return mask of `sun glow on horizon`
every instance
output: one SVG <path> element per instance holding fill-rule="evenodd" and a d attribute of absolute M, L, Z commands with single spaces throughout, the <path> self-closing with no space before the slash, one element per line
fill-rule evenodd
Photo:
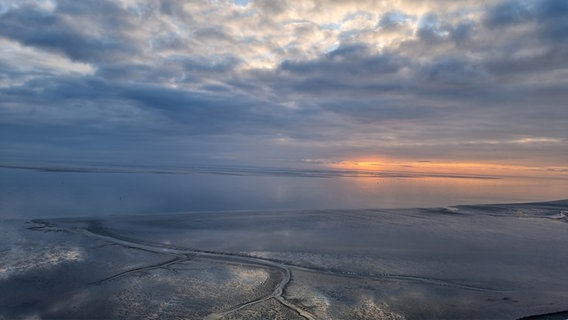
<path fill-rule="evenodd" d="M 549 176 L 568 176 L 568 168 L 564 167 L 554 167 L 528 166 L 517 165 L 513 164 L 509 165 L 491 163 L 475 162 L 445 162 L 423 161 L 407 161 L 388 159 L 375 160 L 367 159 L 354 159 L 352 160 L 331 161 L 325 164 L 328 168 L 340 170 L 390 172 L 435 174 L 446 175 L 472 175 L 495 176 L 542 176 L 543 174 Z"/>

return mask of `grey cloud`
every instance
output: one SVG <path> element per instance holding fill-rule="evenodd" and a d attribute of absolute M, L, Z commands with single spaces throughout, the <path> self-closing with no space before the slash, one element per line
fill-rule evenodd
<path fill-rule="evenodd" d="M 196 56 L 171 55 L 170 57 L 160 59 L 160 68 L 143 63 L 134 64 L 124 63 L 111 63 L 98 65 L 96 72 L 96 76 L 107 81 L 121 83 L 121 82 L 152 83 L 156 85 L 163 84 L 169 85 L 174 84 L 201 83 L 205 79 L 226 79 L 235 68 L 239 66 L 242 62 L 239 58 L 229 55 L 202 57 Z"/>
<path fill-rule="evenodd" d="M 568 37 L 568 14 L 568 3 L 565 1 L 544 0 L 536 3 L 537 20 L 541 27 L 541 34 L 558 44 L 558 41 L 565 41 Z"/>
<path fill-rule="evenodd" d="M 485 23 L 488 28 L 512 26 L 529 23 L 536 23 L 539 30 L 538 34 L 554 41 L 566 39 L 568 24 L 567 20 L 568 16 L 568 5 L 565 1 L 547 0 L 530 2 L 524 1 L 515 1 L 512 0 L 503 2 L 490 9 L 485 18 Z"/>
<path fill-rule="evenodd" d="M 568 5 L 562 2 L 554 1 L 525 2 L 524 10 L 528 10 L 528 14 L 524 15 L 525 19 L 514 21 L 518 24 L 524 23 L 524 33 L 519 33 L 506 28 L 507 24 L 497 25 L 501 28 L 487 30 L 487 36 L 497 33 L 506 40 L 492 46 L 493 55 L 484 61 L 487 70 L 496 75 L 512 83 L 519 81 L 525 81 L 530 77 L 563 69 L 568 67 L 566 57 L 568 53 L 568 46 L 565 40 L 568 35 Z M 489 15 L 490 19 L 499 10 L 506 10 L 497 5 Z M 506 6 L 522 5 L 514 2 L 506 2 Z M 560 77 L 558 81 L 564 81 Z"/>
<path fill-rule="evenodd" d="M 251 98 L 237 95 L 227 90 L 223 92 L 217 91 L 212 93 L 172 89 L 144 84 L 133 85 L 129 84 L 110 83 L 98 77 L 93 77 L 80 79 L 59 77 L 56 81 L 46 82 L 39 80 L 29 82 L 24 86 L 10 88 L 0 90 L 4 103 L 8 102 L 31 105 L 38 115 L 43 114 L 43 118 L 36 119 L 41 123 L 59 123 L 63 120 L 70 129 L 75 125 L 83 125 L 85 120 L 95 122 L 99 127 L 120 132 L 127 121 L 131 130 L 144 130 L 142 126 L 148 126 L 146 120 L 138 124 L 142 127 L 137 129 L 137 116 L 150 114 L 161 119 L 162 125 L 169 123 L 175 132 L 193 135 L 243 133 L 262 133 L 271 129 L 290 126 L 286 122 L 293 116 L 288 109 L 275 109 L 275 105 Z M 121 105 L 130 105 L 139 110 L 131 120 L 112 118 L 118 115 L 111 111 Z M 98 105 L 99 113 L 94 113 L 90 119 L 86 119 L 82 116 L 73 117 L 73 111 L 81 112 L 81 105 Z M 18 118 L 28 123 L 23 114 L 4 114 L 5 120 Z"/>
<path fill-rule="evenodd" d="M 71 159 L 134 159 L 140 156 L 147 157 L 148 161 L 156 161 L 156 149 L 164 157 L 202 159 L 225 155 L 231 143 L 240 143 L 234 149 L 245 148 L 247 144 L 262 141 L 261 137 L 275 136 L 278 131 L 284 134 L 296 131 L 305 135 L 297 126 L 302 126 L 303 119 L 284 108 L 234 95 L 176 91 L 157 87 L 110 86 L 102 82 L 94 80 L 84 83 L 74 78 L 49 88 L 42 87 L 41 94 L 34 94 L 34 90 L 28 86 L 19 90 L 12 88 L 10 95 L 5 90 L 0 92 L 1 97 L 13 96 L 10 100 L 26 108 L 0 109 L 0 126 L 3 138 L 0 145 L 7 155 L 33 156 L 35 152 L 44 153 L 41 158 L 60 157 Z M 240 156 L 247 159 L 254 158 L 252 153 L 245 158 L 245 152 Z"/>
<path fill-rule="evenodd" d="M 137 81 L 146 80 L 151 77 L 156 80 L 156 72 L 155 68 L 145 64 L 123 63 L 125 64 L 110 64 L 100 65 L 97 67 L 96 74 L 99 78 L 105 79 L 110 82 Z M 168 73 L 162 69 L 158 72 L 162 74 Z"/>
<path fill-rule="evenodd" d="M 169 15 L 172 16 L 176 16 L 183 12 L 183 3 L 179 1 L 173 0 L 161 0 L 159 3 L 159 11 L 163 14 Z"/>
<path fill-rule="evenodd" d="M 94 2 L 87 5 L 73 1 L 59 1 L 53 13 L 42 11 L 34 7 L 24 7 L 11 10 L 2 15 L 0 22 L 0 35 L 17 41 L 25 45 L 32 46 L 64 54 L 73 60 L 88 62 L 99 61 L 110 61 L 124 58 L 137 52 L 138 45 L 129 39 L 124 31 L 133 29 L 134 25 L 124 18 L 126 15 L 121 8 L 111 2 L 103 1 Z"/>
<path fill-rule="evenodd" d="M 361 44 L 347 47 L 341 47 L 325 56 L 311 61 L 285 61 L 279 67 L 282 77 L 276 79 L 275 86 L 282 88 L 292 88 L 297 91 L 317 95 L 325 92 L 327 95 L 337 97 L 347 93 L 362 95 L 368 99 L 374 96 L 407 96 L 421 94 L 426 98 L 436 94 L 441 98 L 456 100 L 466 97 L 471 98 L 477 94 L 485 84 L 493 80 L 483 63 L 454 54 L 446 56 L 432 57 L 420 63 L 400 53 L 373 53 Z"/>
<path fill-rule="evenodd" d="M 287 1 L 283 0 L 282 1 L 260 0 L 255 0 L 253 3 L 254 7 L 258 8 L 259 9 L 263 12 L 269 15 L 277 15 L 282 13 L 287 9 L 288 5 Z"/>
<path fill-rule="evenodd" d="M 202 72 L 221 73 L 226 73 L 232 70 L 236 67 L 242 62 L 239 58 L 229 54 L 224 55 L 218 55 L 206 57 L 197 58 L 185 57 L 177 59 L 181 64 L 185 70 L 190 71 Z"/>
<path fill-rule="evenodd" d="M 365 53 L 353 48 L 345 49 L 341 48 L 338 52 L 333 52 L 326 56 L 310 61 L 285 61 L 279 66 L 278 73 L 269 76 L 265 81 L 284 95 L 294 96 L 300 94 L 305 98 L 309 97 L 316 100 L 331 98 L 342 100 L 345 96 L 356 95 L 362 100 L 364 96 L 368 99 L 381 95 L 398 94 L 406 90 L 408 83 L 397 73 L 411 63 L 404 57 L 387 53 L 378 55 Z M 349 107 L 356 109 L 356 104 Z"/>
<path fill-rule="evenodd" d="M 213 42 L 225 42 L 231 44 L 235 44 L 235 40 L 226 32 L 220 27 L 209 27 L 205 28 L 201 28 L 194 31 L 193 33 L 199 41 L 203 41 L 208 43 Z"/>
<path fill-rule="evenodd" d="M 556 47 L 552 48 L 547 48 L 538 54 L 533 56 L 523 57 L 513 57 L 506 55 L 491 57 L 484 62 L 487 70 L 496 75 L 507 76 L 517 75 L 521 79 L 529 75 L 544 72 L 549 72 L 563 67 L 567 67 L 566 55 L 568 54 L 568 47 Z"/>
<path fill-rule="evenodd" d="M 348 78 L 374 75 L 381 75 L 394 73 L 404 66 L 406 62 L 404 58 L 399 56 L 387 53 L 379 55 L 370 54 L 367 46 L 360 44 L 354 44 L 356 45 L 342 46 L 319 59 L 308 61 L 285 61 L 279 66 L 279 70 L 296 74 L 308 75 L 312 74 L 323 75 L 329 75 L 331 79 L 337 80 L 347 76 Z"/>
<path fill-rule="evenodd" d="M 469 20 L 465 20 L 467 21 L 462 21 L 453 27 L 450 31 L 450 37 L 455 43 L 461 44 L 466 41 L 470 40 L 475 31 L 475 22 Z"/>
<path fill-rule="evenodd" d="M 369 50 L 368 45 L 360 43 L 355 44 L 343 45 L 330 52 L 326 54 L 326 57 L 334 59 L 345 59 L 362 57 L 368 55 Z"/>
<path fill-rule="evenodd" d="M 404 99 L 390 98 L 366 100 L 363 102 L 347 98 L 336 101 L 326 101 L 322 103 L 322 109 L 333 112 L 340 115 L 349 117 L 359 123 L 380 124 L 380 123 L 395 120 L 415 120 L 435 119 L 436 116 L 439 116 L 439 111 L 430 106 L 416 105 L 408 105 Z"/>
<path fill-rule="evenodd" d="M 509 0 L 501 3 L 492 8 L 488 13 L 485 19 L 485 23 L 490 27 L 495 27 L 508 26 L 526 22 L 532 19 L 534 15 L 530 2 Z"/>
<path fill-rule="evenodd" d="M 425 76 L 425 85 L 437 83 L 454 86 L 468 85 L 478 83 L 485 80 L 489 80 L 487 72 L 482 67 L 477 65 L 473 62 L 462 58 L 448 57 L 443 57 L 434 60 L 422 67 L 421 73 Z"/>

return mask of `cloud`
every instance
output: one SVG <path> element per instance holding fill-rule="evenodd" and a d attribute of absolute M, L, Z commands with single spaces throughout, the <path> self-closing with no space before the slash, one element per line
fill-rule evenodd
<path fill-rule="evenodd" d="M 567 133 L 566 95 L 568 8 L 562 1 L 393 1 L 373 2 L 325 0 L 294 2 L 249 1 L 238 4 L 228 1 L 188 3 L 166 0 L 160 2 L 136 0 L 84 2 L 31 0 L 0 5 L 0 119 L 3 137 L 0 147 L 21 158 L 51 156 L 55 158 L 71 154 L 75 156 L 126 159 L 130 155 L 151 154 L 150 146 L 180 159 L 215 159 L 219 161 L 261 162 L 284 158 L 291 162 L 303 159 L 344 159 L 357 156 L 382 156 L 391 158 L 496 161 L 503 160 L 555 163 L 565 161 L 560 151 Z"/>
<path fill-rule="evenodd" d="M 535 32 L 549 40 L 558 40 L 567 38 L 565 30 L 567 25 L 566 18 L 568 14 L 568 4 L 561 1 L 548 0 L 535 2 L 525 1 L 513 1 L 509 0 L 499 4 L 489 10 L 485 18 L 485 24 L 489 27 L 511 27 L 520 26 L 528 24 L 534 24 Z"/>
<path fill-rule="evenodd" d="M 496 27 L 509 26 L 518 24 L 532 20 L 534 16 L 529 4 L 525 1 L 506 1 L 499 4 L 492 8 L 488 13 L 486 19 L 486 24 L 490 27 Z"/>
<path fill-rule="evenodd" d="M 124 59 L 138 50 L 135 42 L 129 40 L 126 32 L 116 32 L 135 28 L 127 19 L 123 19 L 121 8 L 111 2 L 101 1 L 85 6 L 72 1 L 60 1 L 52 12 L 47 12 L 33 7 L 21 8 L 4 13 L 0 22 L 0 34 L 28 46 L 32 46 L 63 54 L 75 61 L 94 62 L 120 58 Z"/>

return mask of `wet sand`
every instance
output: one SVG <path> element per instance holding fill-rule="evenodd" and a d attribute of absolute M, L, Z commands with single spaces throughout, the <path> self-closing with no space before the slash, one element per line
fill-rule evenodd
<path fill-rule="evenodd" d="M 284 211 L 260 212 L 205 212 L 96 218 L 70 218 L 2 221 L 0 230 L 0 318 L 87 319 L 422 319 L 565 319 L 568 308 L 568 251 L 564 249 L 568 234 L 568 201 L 546 203 L 470 206 L 424 209 Z"/>

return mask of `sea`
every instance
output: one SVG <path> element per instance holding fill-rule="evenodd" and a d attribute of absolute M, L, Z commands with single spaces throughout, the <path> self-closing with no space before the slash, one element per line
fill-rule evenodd
<path fill-rule="evenodd" d="M 556 178 L 515 177 L 422 174 L 410 174 L 402 172 L 370 172 L 327 170 L 279 169 L 256 167 L 194 167 L 178 168 L 110 166 L 88 166 L 41 164 L 11 164 L 0 165 L 0 218 L 24 218 L 75 217 L 148 214 L 202 211 L 256 211 L 279 210 L 360 209 L 422 208 L 477 204 L 518 203 L 561 200 L 568 198 L 568 179 Z"/>

